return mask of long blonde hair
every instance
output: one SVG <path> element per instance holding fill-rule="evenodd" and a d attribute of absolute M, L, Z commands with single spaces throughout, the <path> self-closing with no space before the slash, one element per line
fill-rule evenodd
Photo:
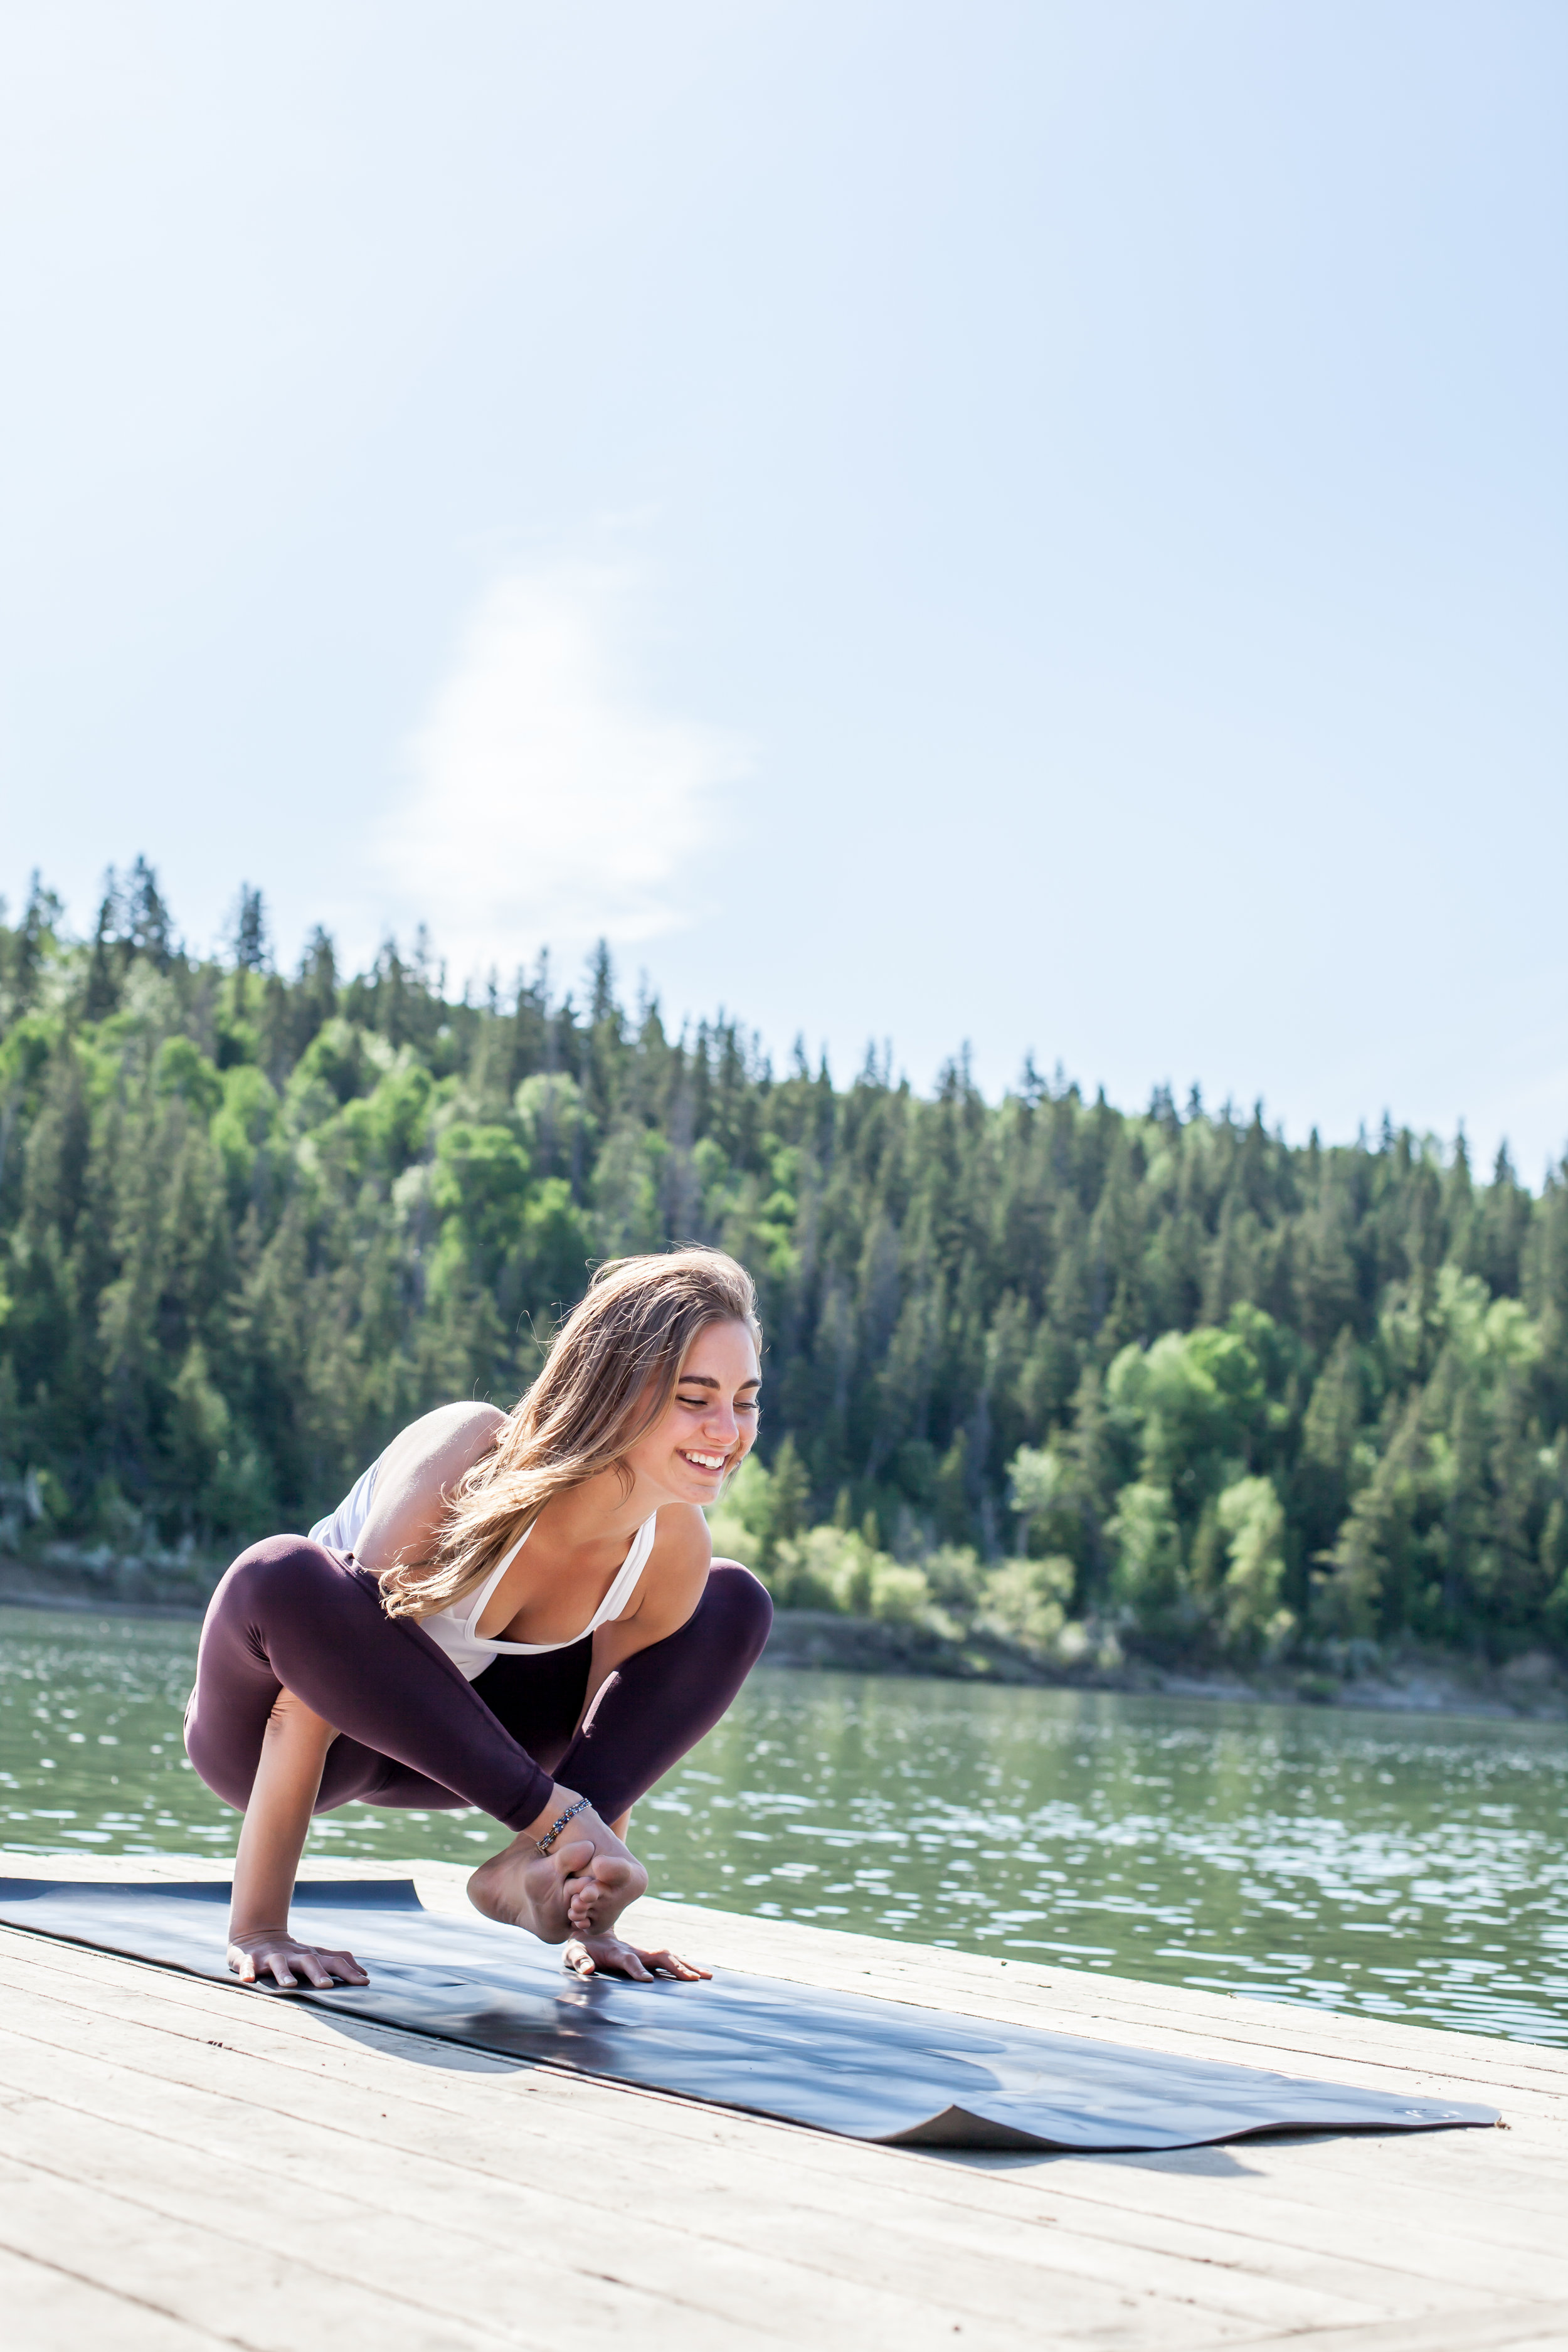
<path fill-rule="evenodd" d="M 718 1321 L 742 1320 L 762 1350 L 754 1284 L 735 1260 L 716 1250 L 691 1248 L 608 1262 L 595 1271 L 585 1297 L 563 1322 L 542 1370 L 500 1429 L 490 1447 L 452 1490 L 429 1560 L 396 1563 L 380 1574 L 384 1607 L 389 1615 L 422 1619 L 477 1588 L 508 1543 L 528 1531 L 550 1500 L 618 1463 L 665 1412 L 688 1352 L 700 1330 Z"/>

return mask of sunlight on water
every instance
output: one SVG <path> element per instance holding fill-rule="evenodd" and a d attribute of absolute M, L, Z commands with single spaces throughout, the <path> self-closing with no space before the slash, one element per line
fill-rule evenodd
<path fill-rule="evenodd" d="M 761 1670 L 720 1728 L 640 1807 L 631 1841 L 666 1896 L 886 1935 L 1568 2045 L 1568 1742 L 1561 1727 L 1449 1717 L 1416 1718 Z M 184 1758 L 179 1727 L 196 1649 L 192 1623 L 0 1610 L 0 1842 L 14 1852 L 232 1853 L 237 1819 L 202 1786 Z M 478 1859 L 497 1834 L 478 1813 L 378 1812 L 356 1806 L 317 1824 L 311 1850 L 322 1855 Z"/>

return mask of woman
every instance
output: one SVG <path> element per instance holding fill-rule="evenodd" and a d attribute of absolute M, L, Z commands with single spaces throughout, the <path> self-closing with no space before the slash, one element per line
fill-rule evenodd
<path fill-rule="evenodd" d="M 275 1537 L 244 1552 L 221 1580 L 207 1612 L 185 1734 L 189 1756 L 205 1783 L 245 1814 L 235 1866 L 228 1966 L 246 1983 L 268 1973 L 279 1987 L 369 1979 L 350 1953 L 310 1948 L 289 1936 L 288 1906 L 310 1816 L 353 1801 L 415 1809 L 479 1806 L 514 1833 L 468 1880 L 469 1897 L 482 1912 L 560 1944 L 580 1973 L 706 1975 L 669 1953 L 639 1951 L 614 1934 L 620 1913 L 647 1887 L 647 1874 L 623 1843 L 633 1803 L 723 1715 L 765 1643 L 772 1606 L 762 1584 L 736 1562 L 712 1562 L 704 1512 L 755 1440 L 761 1339 L 751 1278 L 721 1253 L 690 1249 L 605 1265 L 560 1331 L 542 1374 L 510 1415 L 479 1404 L 441 1407 L 405 1429 L 312 1538 Z"/>

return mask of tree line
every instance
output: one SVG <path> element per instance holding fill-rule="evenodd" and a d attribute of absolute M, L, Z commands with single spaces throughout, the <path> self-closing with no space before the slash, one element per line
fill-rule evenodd
<path fill-rule="evenodd" d="M 1562 1170 L 1532 1194 L 1502 1153 L 1483 1179 L 1466 1150 L 1385 1125 L 1376 1139 L 1291 1146 L 1263 1122 L 1158 1091 L 1139 1114 L 1028 1067 L 1000 1103 L 985 1102 L 960 1055 L 924 1097 L 874 1055 L 847 1086 L 797 1048 L 782 1071 L 729 1019 L 669 1029 L 656 1000 L 626 1006 L 602 949 L 579 988 L 556 993 L 548 969 L 457 998 L 422 941 L 348 973 L 320 930 L 290 972 L 276 968 L 259 894 L 244 890 L 222 953 L 184 950 L 150 867 L 110 878 L 91 936 L 76 940 L 41 884 L 0 931 L 0 1528 L 14 1547 L 225 1548 L 316 1517 L 408 1417 L 457 1394 L 513 1401 L 597 1259 L 695 1240 L 729 1248 L 757 1276 L 768 1339 L 763 1435 L 715 1528 L 794 1601 L 998 1629 L 1044 1654 L 1117 1643 L 1167 1655 L 1284 1656 L 1322 1643 L 1415 1637 L 1494 1654 L 1568 1641 L 1568 1195 Z"/>

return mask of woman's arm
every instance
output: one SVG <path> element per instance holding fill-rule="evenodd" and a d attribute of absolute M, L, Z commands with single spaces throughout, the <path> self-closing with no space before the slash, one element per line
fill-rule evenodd
<path fill-rule="evenodd" d="M 290 1900 L 326 1755 L 337 1730 L 285 1688 L 271 1711 L 237 1848 L 230 1922 L 229 1968 L 247 1984 L 268 1973 L 279 1987 L 294 1988 L 300 1974 L 313 1986 L 326 1988 L 335 1976 L 358 1984 L 369 1979 L 350 1953 L 316 1949 L 294 1939 L 288 1926 Z M 358 1561 L 372 1571 L 427 1555 L 450 1490 L 489 1447 L 506 1416 L 489 1405 L 457 1404 L 426 1414 L 395 1439 L 378 1462 L 371 1512 L 355 1549 Z"/>
<path fill-rule="evenodd" d="M 316 1949 L 294 1940 L 288 1927 L 290 1899 L 327 1753 L 335 1729 L 285 1689 L 271 1710 L 237 1852 L 230 1916 L 228 1966 L 246 1983 L 267 1972 L 280 1988 L 294 1989 L 298 1971 L 313 1986 L 325 1989 L 337 1978 L 361 1985 L 369 1979 L 349 1952 Z"/>

